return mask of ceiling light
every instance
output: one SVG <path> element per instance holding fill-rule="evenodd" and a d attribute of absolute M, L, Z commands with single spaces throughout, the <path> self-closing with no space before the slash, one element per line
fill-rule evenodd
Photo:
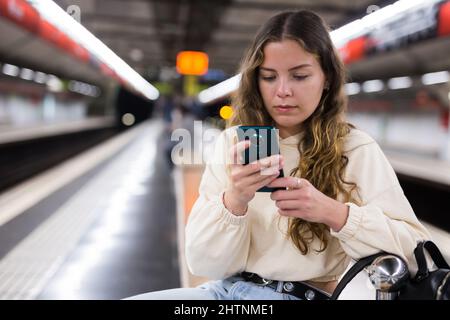
<path fill-rule="evenodd" d="M 41 72 L 40 73 L 39 71 L 35 73 L 34 81 L 38 83 L 42 84 L 46 82 L 47 76 L 45 73 Z"/>
<path fill-rule="evenodd" d="M 232 92 L 238 88 L 242 74 L 238 74 L 218 84 L 211 87 L 200 92 L 198 96 L 200 103 L 207 103 L 226 95 Z"/>
<path fill-rule="evenodd" d="M 358 83 L 352 82 L 354 83 L 349 83 L 345 84 L 344 88 L 347 95 L 353 95 L 357 94 L 361 91 L 360 84 Z"/>
<path fill-rule="evenodd" d="M 382 81 L 377 79 L 378 80 L 372 80 L 366 81 L 362 84 L 362 88 L 364 92 L 369 93 L 374 92 L 378 92 L 384 89 L 384 85 Z"/>
<path fill-rule="evenodd" d="M 55 92 L 59 92 L 63 91 L 63 84 L 59 78 L 53 75 L 49 75 L 48 79 L 46 83 L 49 91 Z"/>
<path fill-rule="evenodd" d="M 117 75 L 125 80 L 135 90 L 139 92 L 149 99 L 154 100 L 159 97 L 159 91 L 119 57 L 115 53 L 83 26 L 75 20 L 65 11 L 53 1 L 49 0 L 33 0 L 30 4 L 37 10 L 41 16 L 70 37 L 76 42 L 85 48 L 93 55 L 103 62 L 114 71 Z"/>
<path fill-rule="evenodd" d="M 436 72 L 424 74 L 422 77 L 422 83 L 425 85 L 430 85 L 448 82 L 450 79 L 449 72 L 447 71 L 442 71 L 440 72 Z"/>
<path fill-rule="evenodd" d="M 98 97 L 100 94 L 100 90 L 98 87 L 83 82 L 72 80 L 68 82 L 68 87 L 69 91 L 74 92 L 88 96 L 94 97 Z"/>
<path fill-rule="evenodd" d="M 389 80 L 388 81 L 387 86 L 391 89 L 395 90 L 397 89 L 401 89 L 408 88 L 412 86 L 412 79 L 409 77 L 395 77 L 397 78 L 392 78 Z"/>
<path fill-rule="evenodd" d="M 4 64 L 2 70 L 4 74 L 15 77 L 19 75 L 19 67 L 18 67 L 14 65 L 8 64 Z"/>
<path fill-rule="evenodd" d="M 22 68 L 20 75 L 20 79 L 21 78 L 25 80 L 32 80 L 34 75 L 34 71 L 30 69 L 26 68 Z"/>

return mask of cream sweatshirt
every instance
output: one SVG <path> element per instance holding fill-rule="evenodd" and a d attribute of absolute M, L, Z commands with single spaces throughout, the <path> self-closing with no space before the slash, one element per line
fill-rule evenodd
<path fill-rule="evenodd" d="M 420 224 L 402 190 L 395 173 L 379 146 L 370 136 L 360 130 L 354 129 L 346 136 L 345 151 L 349 160 L 345 173 L 345 180 L 355 182 L 358 186 L 360 206 L 349 202 L 349 215 L 345 225 L 339 232 L 330 231 L 330 240 L 326 250 L 319 253 L 313 249 L 319 249 L 320 245 L 316 238 L 313 242 L 307 255 L 303 255 L 293 243 L 287 235 L 288 217 L 280 216 L 274 201 L 270 199 L 270 193 L 257 192 L 255 196 L 249 203 L 247 213 L 243 216 L 234 216 L 223 204 L 222 196 L 229 183 L 226 166 L 229 149 L 234 142 L 236 134 L 236 126 L 223 131 L 216 141 L 215 152 L 204 171 L 199 190 L 199 196 L 191 211 L 186 228 L 186 256 L 188 267 L 193 274 L 214 279 L 222 279 L 242 271 L 252 272 L 268 279 L 287 281 L 325 281 L 336 280 L 345 270 L 351 258 L 356 259 L 373 254 L 382 250 L 400 255 L 407 261 L 411 272 L 416 273 L 417 267 L 413 262 L 413 251 L 418 241 L 431 238 L 426 229 Z M 285 160 L 284 172 L 287 176 L 298 163 L 300 155 L 297 146 L 301 138 L 300 134 L 280 140 L 280 151 Z"/>

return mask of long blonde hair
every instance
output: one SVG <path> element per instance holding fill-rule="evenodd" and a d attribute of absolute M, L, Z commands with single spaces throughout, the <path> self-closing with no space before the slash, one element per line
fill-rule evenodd
<path fill-rule="evenodd" d="M 269 42 L 274 42 L 289 39 L 297 41 L 305 50 L 317 57 L 328 83 L 328 88 L 324 89 L 320 102 L 313 114 L 302 123 L 303 138 L 298 147 L 301 154 L 298 166 L 289 174 L 306 179 L 317 189 L 331 198 L 336 199 L 341 195 L 344 201 L 356 201 L 352 196 L 352 192 L 357 189 L 356 183 L 344 181 L 344 174 L 348 159 L 344 153 L 344 139 L 353 126 L 344 120 L 344 115 L 347 105 L 347 99 L 344 92 L 345 74 L 343 65 L 333 45 L 329 35 L 329 29 L 323 20 L 313 12 L 306 10 L 280 13 L 268 20 L 260 29 L 241 63 L 240 71 L 242 76 L 240 85 L 232 98 L 232 105 L 236 108 L 228 126 L 241 125 L 275 125 L 264 105 L 258 86 L 258 77 L 259 67 L 264 61 L 263 48 Z M 319 252 L 327 248 L 329 236 L 329 227 L 323 224 L 309 222 L 299 218 L 289 218 L 288 235 L 302 254 L 307 254 L 311 243 L 316 236 L 320 241 Z"/>

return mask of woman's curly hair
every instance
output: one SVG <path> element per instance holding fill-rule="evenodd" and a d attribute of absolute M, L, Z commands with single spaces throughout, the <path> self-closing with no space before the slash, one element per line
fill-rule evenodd
<path fill-rule="evenodd" d="M 313 114 L 301 124 L 302 139 L 298 147 L 301 154 L 298 166 L 289 174 L 306 179 L 317 189 L 331 198 L 336 199 L 340 196 L 342 201 L 358 201 L 352 197 L 353 191 L 357 189 L 356 183 L 344 181 L 344 173 L 348 160 L 344 153 L 344 139 L 353 126 L 345 121 L 344 116 L 347 106 L 347 98 L 344 92 L 345 72 L 343 65 L 331 41 L 328 27 L 320 17 L 311 11 L 303 10 L 291 12 L 283 12 L 273 17 L 261 27 L 243 59 L 240 70 L 241 76 L 240 86 L 232 97 L 232 104 L 234 108 L 234 114 L 228 125 L 275 125 L 272 119 L 266 110 L 258 86 L 258 77 L 259 67 L 264 61 L 263 49 L 268 42 L 276 42 L 288 39 L 297 41 L 303 49 L 315 56 L 318 60 L 327 80 L 328 88 L 324 89 L 320 102 Z M 310 244 L 316 236 L 320 241 L 320 252 L 327 248 L 329 236 L 329 227 L 323 224 L 310 222 L 297 218 L 289 218 L 288 235 L 303 254 L 308 254 Z"/>

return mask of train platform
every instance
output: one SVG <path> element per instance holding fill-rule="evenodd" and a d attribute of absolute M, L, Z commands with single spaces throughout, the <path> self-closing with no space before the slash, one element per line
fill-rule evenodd
<path fill-rule="evenodd" d="M 119 299 L 141 292 L 179 286 L 179 274 L 174 191 L 169 165 L 160 155 L 163 147 L 162 123 L 152 122 L 128 131 L 2 194 L 0 198 L 0 237 L 2 245 L 0 256 L 0 299 Z"/>

